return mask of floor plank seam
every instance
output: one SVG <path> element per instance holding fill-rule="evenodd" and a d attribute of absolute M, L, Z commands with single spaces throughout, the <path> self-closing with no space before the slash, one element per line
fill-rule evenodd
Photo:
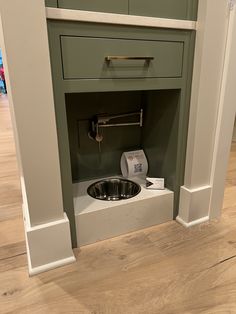
<path fill-rule="evenodd" d="M 11 256 L 4 258 L 0 259 L 0 262 L 3 261 L 14 258 L 21 256 L 26 255 L 26 251 L 21 253 L 20 253 L 16 255 Z"/>
<path fill-rule="evenodd" d="M 225 262 L 226 262 L 232 259 L 236 258 L 236 254 L 232 256 L 224 259 L 215 264 L 210 267 L 211 268 L 213 268 L 222 264 Z"/>

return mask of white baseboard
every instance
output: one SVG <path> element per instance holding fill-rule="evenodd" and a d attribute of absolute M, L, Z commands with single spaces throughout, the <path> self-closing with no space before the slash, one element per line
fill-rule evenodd
<path fill-rule="evenodd" d="M 29 275 L 32 276 L 39 274 L 43 272 L 45 272 L 56 268 L 64 266 L 71 263 L 75 262 L 76 260 L 74 256 L 67 258 L 47 264 L 38 267 L 32 268 L 32 267 L 29 261 Z"/>
<path fill-rule="evenodd" d="M 181 188 L 180 195 L 179 212 L 177 221 L 178 221 L 185 226 L 189 227 L 209 220 L 209 211 L 211 192 L 211 186 L 207 185 L 198 188 L 190 189 L 183 186 Z"/>
<path fill-rule="evenodd" d="M 204 217 L 194 221 L 192 221 L 188 223 L 183 220 L 183 219 L 178 216 L 176 218 L 177 223 L 178 222 L 185 227 L 188 228 L 193 226 L 199 224 L 209 221 L 209 216 Z"/>
<path fill-rule="evenodd" d="M 25 218 L 25 224 L 26 242 L 29 272 L 30 275 L 35 275 L 52 269 L 58 267 L 74 262 L 76 260 L 72 249 L 71 242 L 69 221 L 65 213 L 64 215 L 64 219 L 59 220 L 44 224 L 38 226 L 32 227 L 27 224 L 27 220 Z"/>

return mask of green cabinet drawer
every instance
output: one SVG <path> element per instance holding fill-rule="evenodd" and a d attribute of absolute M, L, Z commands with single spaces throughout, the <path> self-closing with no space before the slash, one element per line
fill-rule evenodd
<path fill-rule="evenodd" d="M 164 18 L 178 19 L 191 20 L 196 20 L 197 18 L 198 0 L 129 0 L 129 14 L 134 15 L 148 16 Z"/>
<path fill-rule="evenodd" d="M 61 36 L 61 50 L 63 66 L 63 71 L 64 79 L 108 79 L 131 78 L 174 78 L 182 76 L 182 69 L 184 42 L 144 40 L 120 39 L 106 38 Z M 109 56 L 117 56 L 122 58 L 109 61 L 105 59 Z M 150 57 L 154 59 L 147 61 L 144 57 Z M 132 59 L 122 59 L 123 55 L 124 56 Z M 141 58 L 136 61 L 136 57 Z"/>
<path fill-rule="evenodd" d="M 92 11 L 105 12 L 107 12 L 124 14 L 128 14 L 128 0 L 58 0 L 58 8 L 73 9 Z"/>

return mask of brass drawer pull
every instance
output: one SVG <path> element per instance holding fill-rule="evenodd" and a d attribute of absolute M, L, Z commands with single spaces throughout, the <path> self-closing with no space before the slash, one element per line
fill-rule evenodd
<path fill-rule="evenodd" d="M 154 60 L 154 57 L 146 56 L 107 56 L 106 58 L 105 56 L 105 61 L 108 62 L 115 60 L 143 60 L 147 62 L 151 62 L 149 61 Z"/>

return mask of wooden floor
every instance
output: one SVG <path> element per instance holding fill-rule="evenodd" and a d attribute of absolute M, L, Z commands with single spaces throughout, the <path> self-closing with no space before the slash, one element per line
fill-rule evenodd
<path fill-rule="evenodd" d="M 0 104 L 0 313 L 47 313 L 134 314 L 159 314 L 236 313 L 236 143 L 232 145 L 232 151 L 229 165 L 222 218 L 187 230 L 175 222 L 168 223 L 138 232 L 91 245 L 75 251 L 79 262 L 30 278 L 28 277 L 20 206 L 21 200 L 14 148 L 7 99 L 1 97 Z"/>

